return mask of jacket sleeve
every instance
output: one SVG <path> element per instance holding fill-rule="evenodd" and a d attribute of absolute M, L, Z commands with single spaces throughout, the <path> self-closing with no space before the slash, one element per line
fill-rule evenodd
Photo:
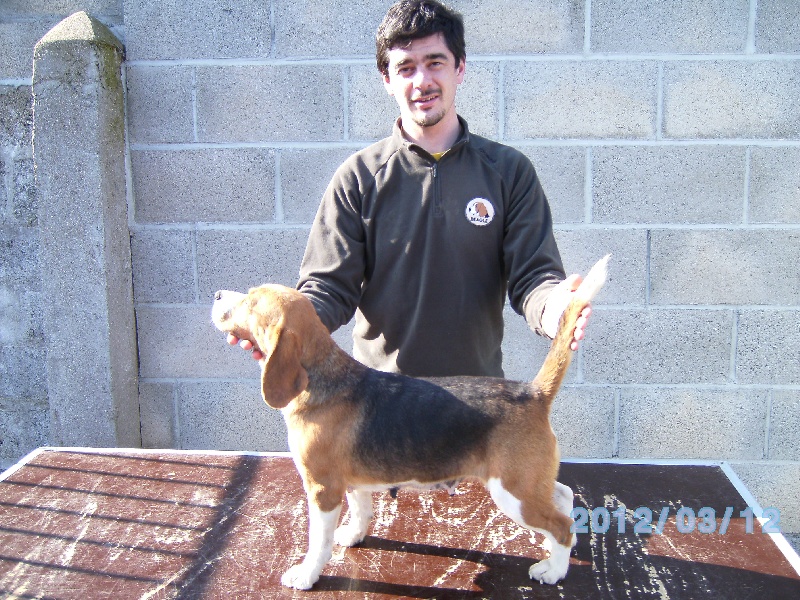
<path fill-rule="evenodd" d="M 508 280 L 510 304 L 515 311 L 523 315 L 531 328 L 540 335 L 545 335 L 540 324 L 545 302 L 550 292 L 566 276 L 554 235 L 550 208 L 534 167 L 524 155 L 520 155 L 515 174 L 509 178 L 513 183 L 510 187 L 504 237 L 504 257 Z"/>
<path fill-rule="evenodd" d="M 357 179 L 353 173 L 348 173 L 344 164 L 334 176 L 323 197 L 311 229 L 301 267 L 297 289 L 311 300 L 319 317 L 331 332 L 346 324 L 353 316 L 360 300 L 361 288 L 365 272 L 365 245 L 361 214 L 361 200 Z"/>

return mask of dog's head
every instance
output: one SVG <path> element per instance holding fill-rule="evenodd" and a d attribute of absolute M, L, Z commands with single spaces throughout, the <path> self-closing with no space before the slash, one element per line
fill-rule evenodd
<path fill-rule="evenodd" d="M 283 408 L 308 387 L 308 374 L 303 365 L 303 347 L 304 341 L 313 327 L 324 327 L 318 318 L 309 300 L 293 289 L 277 285 L 264 285 L 250 290 L 247 294 L 223 290 L 216 293 L 212 313 L 212 320 L 216 327 L 241 339 L 251 341 L 262 353 L 262 395 L 265 402 L 273 408 Z"/>

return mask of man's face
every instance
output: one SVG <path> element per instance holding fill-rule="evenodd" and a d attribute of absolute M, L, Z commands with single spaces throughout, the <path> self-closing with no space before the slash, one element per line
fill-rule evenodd
<path fill-rule="evenodd" d="M 465 66 L 463 60 L 456 66 L 456 59 L 448 48 L 442 35 L 436 34 L 431 36 L 414 40 L 408 46 L 392 48 L 389 52 L 388 75 L 384 76 L 384 85 L 388 93 L 395 97 L 400 108 L 402 121 L 405 128 L 409 128 L 412 123 L 421 128 L 433 127 L 447 118 L 455 119 L 454 101 L 457 87 L 463 81 Z"/>

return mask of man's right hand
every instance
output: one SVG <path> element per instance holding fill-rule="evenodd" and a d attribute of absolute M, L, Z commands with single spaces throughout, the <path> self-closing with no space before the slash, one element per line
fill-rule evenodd
<path fill-rule="evenodd" d="M 243 349 L 247 351 L 252 351 L 252 355 L 253 359 L 258 360 L 262 360 L 264 357 L 263 353 L 257 348 L 254 347 L 253 343 L 248 340 L 241 340 L 232 334 L 228 334 L 227 341 L 230 345 L 239 345 Z"/>

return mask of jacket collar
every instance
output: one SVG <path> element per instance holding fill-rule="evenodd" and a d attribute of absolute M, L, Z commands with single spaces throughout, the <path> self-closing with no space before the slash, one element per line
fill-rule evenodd
<path fill-rule="evenodd" d="M 397 148 L 406 148 L 423 157 L 434 160 L 430 153 L 417 144 L 409 141 L 404 137 L 401 125 L 401 119 L 399 116 L 394 125 L 392 137 Z M 459 115 L 457 117 L 461 127 L 461 134 L 453 145 L 448 151 L 448 153 L 457 148 L 468 143 L 470 139 L 470 135 L 467 122 Z"/>

